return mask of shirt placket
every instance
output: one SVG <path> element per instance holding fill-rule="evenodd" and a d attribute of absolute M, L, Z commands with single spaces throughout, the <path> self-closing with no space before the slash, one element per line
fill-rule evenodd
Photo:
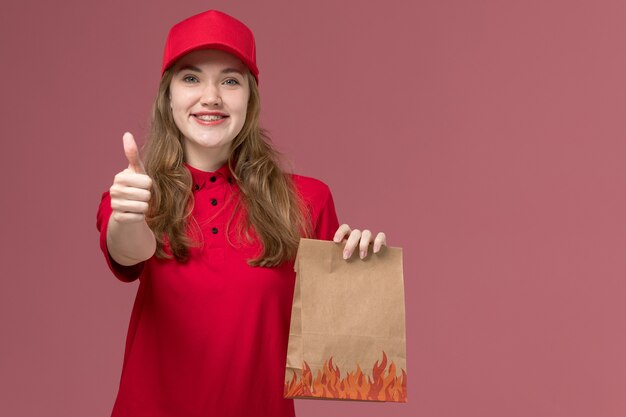
<path fill-rule="evenodd" d="M 206 248 L 223 247 L 225 242 L 225 234 L 226 224 L 228 220 L 228 210 L 226 206 L 230 203 L 228 200 L 230 187 L 227 183 L 228 179 L 222 175 L 212 175 L 205 179 L 197 180 L 194 185 L 194 196 L 195 200 L 194 209 L 194 214 L 202 230 Z"/>

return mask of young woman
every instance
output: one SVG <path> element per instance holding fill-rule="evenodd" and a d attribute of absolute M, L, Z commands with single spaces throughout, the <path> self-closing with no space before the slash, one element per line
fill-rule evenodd
<path fill-rule="evenodd" d="M 125 283 L 140 279 L 129 326 L 120 385 L 112 417 L 294 416 L 293 400 L 283 398 L 284 374 L 295 274 L 292 265 L 301 236 L 345 243 L 344 258 L 349 258 L 357 247 L 363 259 L 371 243 L 375 253 L 385 244 L 385 235 L 350 229 L 346 224 L 339 226 L 329 187 L 317 179 L 282 172 L 279 158 L 259 124 L 258 74 L 253 33 L 241 22 L 221 12 L 207 11 L 176 24 L 169 32 L 165 50 L 161 80 L 154 106 L 151 132 L 146 144 L 145 167 L 131 133 L 124 134 L 123 141 L 129 167 L 116 175 L 112 187 L 103 194 L 97 215 L 101 249 L 113 274 Z"/>

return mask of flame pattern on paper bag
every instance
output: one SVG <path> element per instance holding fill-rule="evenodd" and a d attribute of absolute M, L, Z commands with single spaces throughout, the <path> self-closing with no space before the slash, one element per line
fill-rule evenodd
<path fill-rule="evenodd" d="M 357 363 L 355 372 L 349 372 L 342 380 L 339 368 L 332 363 L 332 356 L 324 363 L 323 370 L 318 370 L 315 380 L 308 364 L 304 360 L 302 368 L 302 376 L 298 379 L 295 370 L 290 382 L 285 381 L 284 397 L 288 398 L 297 397 L 306 397 L 374 401 L 406 402 L 407 392 L 407 375 L 405 370 L 401 369 L 401 376 L 396 376 L 396 367 L 392 360 L 386 375 L 387 357 L 383 350 L 383 358 L 380 364 L 377 360 L 372 370 L 373 380 L 369 375 L 365 375 Z"/>

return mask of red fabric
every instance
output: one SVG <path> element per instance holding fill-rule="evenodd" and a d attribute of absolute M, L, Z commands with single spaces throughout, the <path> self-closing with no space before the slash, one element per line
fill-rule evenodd
<path fill-rule="evenodd" d="M 284 373 L 295 275 L 292 261 L 275 268 L 249 267 L 245 259 L 258 252 L 258 247 L 235 249 L 226 242 L 225 227 L 232 210 L 233 201 L 227 201 L 237 190 L 237 186 L 228 182 L 230 172 L 226 164 L 214 173 L 204 172 L 186 165 L 199 189 L 194 191 L 194 215 L 202 227 L 205 243 L 203 248 L 192 249 L 191 259 L 185 264 L 179 264 L 174 260 L 160 260 L 155 257 L 132 267 L 121 266 L 111 259 L 106 246 L 106 232 L 111 210 L 109 192 L 103 193 L 97 216 L 97 227 L 100 232 L 100 245 L 110 269 L 119 280 L 129 282 L 139 279 L 139 286 L 129 325 L 119 391 L 111 417 L 151 417 L 266 416 L 279 417 L 295 415 L 293 400 L 283 398 Z M 329 187 L 317 179 L 294 175 L 295 184 L 311 209 L 316 238 L 330 241 L 339 225 Z"/>
<path fill-rule="evenodd" d="M 256 47 L 253 33 L 245 24 L 231 16 L 217 10 L 210 10 L 190 17 L 176 24 L 170 30 L 166 42 L 163 59 L 161 74 L 179 58 L 192 51 L 203 48 L 219 49 L 232 54 L 239 58 L 251 71 L 258 83 L 259 79 L 259 72 L 256 62 Z"/>

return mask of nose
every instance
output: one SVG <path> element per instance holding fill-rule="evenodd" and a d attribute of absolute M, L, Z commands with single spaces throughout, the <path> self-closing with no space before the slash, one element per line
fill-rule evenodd
<path fill-rule="evenodd" d="M 201 99 L 201 103 L 203 106 L 214 107 L 220 106 L 222 103 L 222 101 L 220 93 L 219 88 L 211 83 L 208 83 L 206 87 L 204 88 L 203 93 Z"/>

